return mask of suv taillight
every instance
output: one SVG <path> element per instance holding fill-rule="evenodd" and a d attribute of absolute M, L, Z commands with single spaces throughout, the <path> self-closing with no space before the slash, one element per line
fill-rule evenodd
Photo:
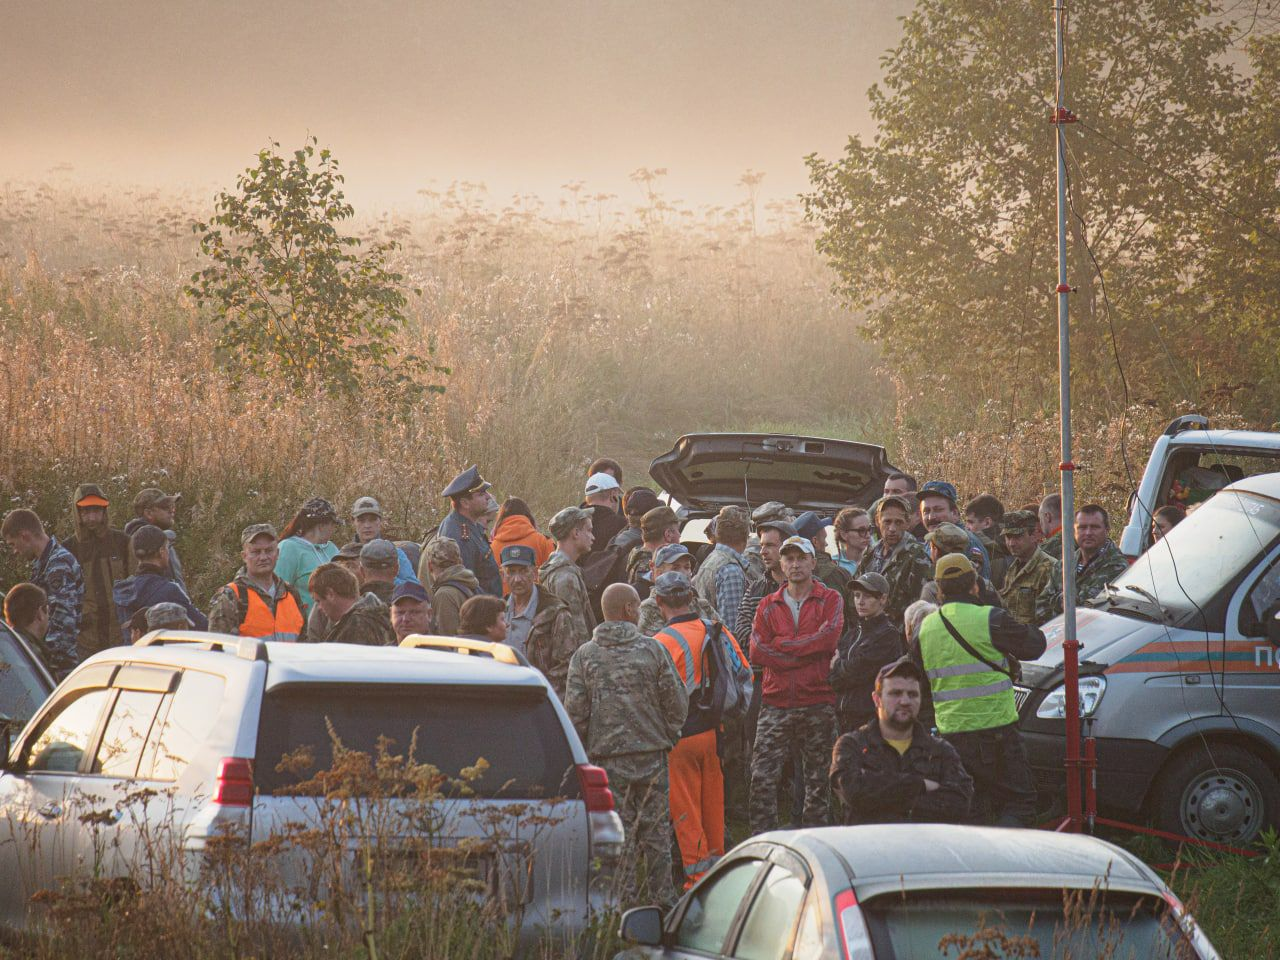
<path fill-rule="evenodd" d="M 615 810 L 615 800 L 609 787 L 607 772 L 600 767 L 582 764 L 577 766 L 583 797 L 589 812 L 610 812 Z"/>
<path fill-rule="evenodd" d="M 219 764 L 214 796 L 214 802 L 224 806 L 251 806 L 254 792 L 252 761 L 244 758 L 223 758 Z"/>
<path fill-rule="evenodd" d="M 608 870 L 621 852 L 624 840 L 624 832 L 621 820 L 615 809 L 614 795 L 609 787 L 607 772 L 598 766 L 579 764 L 577 768 L 583 799 L 587 810 L 589 835 L 593 859 L 598 858 Z"/>
<path fill-rule="evenodd" d="M 873 956 L 873 949 L 865 921 L 853 890 L 849 888 L 835 897 L 835 909 L 840 938 L 844 953 L 845 960 L 871 960 Z"/>

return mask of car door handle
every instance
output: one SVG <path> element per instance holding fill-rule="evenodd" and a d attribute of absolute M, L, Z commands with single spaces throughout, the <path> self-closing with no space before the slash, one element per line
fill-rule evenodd
<path fill-rule="evenodd" d="M 40 817 L 47 819 L 54 819 L 61 815 L 62 809 L 61 805 L 55 802 L 50 802 L 39 808 L 37 812 Z"/>

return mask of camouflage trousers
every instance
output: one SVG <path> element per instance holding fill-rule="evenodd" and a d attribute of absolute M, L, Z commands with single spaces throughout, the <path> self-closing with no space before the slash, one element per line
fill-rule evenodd
<path fill-rule="evenodd" d="M 802 760 L 805 791 L 802 825 L 806 827 L 828 825 L 828 773 L 831 762 L 835 731 L 835 713 L 833 705 L 822 704 L 795 708 L 763 707 L 759 717 L 752 760 L 750 814 L 752 834 L 776 829 L 778 821 L 778 783 L 782 770 L 794 747 Z"/>
<path fill-rule="evenodd" d="M 619 874 L 619 898 L 624 907 L 653 904 L 665 907 L 673 904 L 676 898 L 672 877 L 672 843 L 667 754 L 654 752 L 613 757 L 602 760 L 625 832 L 626 842 Z"/>

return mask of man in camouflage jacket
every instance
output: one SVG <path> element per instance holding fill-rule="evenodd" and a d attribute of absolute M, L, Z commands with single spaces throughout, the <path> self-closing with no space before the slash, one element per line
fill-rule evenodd
<path fill-rule="evenodd" d="M 1032 511 L 1016 511 L 1005 515 L 1003 525 L 1004 541 L 1011 557 L 999 590 L 1003 604 L 1020 623 L 1039 625 L 1036 613 L 1037 600 L 1055 572 L 1055 562 L 1039 548 L 1036 536 L 1038 519 Z"/>
<path fill-rule="evenodd" d="M 924 584 L 932 578 L 932 570 L 925 547 L 906 530 L 911 521 L 905 501 L 894 495 L 879 500 L 874 508 L 873 520 L 881 538 L 869 552 L 865 571 L 878 573 L 889 582 L 889 592 L 886 613 L 892 622 L 901 623 L 903 613 L 907 606 L 919 599 Z"/>
<path fill-rule="evenodd" d="M 654 555 L 653 574 L 654 579 L 667 572 L 679 572 L 691 577 L 693 557 L 683 544 L 676 543 L 662 546 Z M 644 636 L 653 636 L 667 624 L 655 598 L 650 596 L 641 601 L 638 628 Z M 703 598 L 695 594 L 693 610 L 701 618 L 714 623 L 722 620 L 714 607 Z"/>
<path fill-rule="evenodd" d="M 575 652 L 569 665 L 564 704 L 592 762 L 605 768 L 623 820 L 629 854 L 623 862 L 634 865 L 635 875 L 624 879 L 625 902 L 669 905 L 676 899 L 672 883 L 671 838 L 667 755 L 679 739 L 687 714 L 687 693 L 668 653 L 654 638 L 642 636 L 636 625 L 640 601 L 635 589 L 626 584 L 612 584 L 602 594 L 602 608 L 606 621 L 595 628 L 592 639 Z"/>
<path fill-rule="evenodd" d="M 1104 508 L 1095 504 L 1085 504 L 1076 514 L 1075 521 L 1077 573 L 1075 587 L 1077 605 L 1098 596 L 1108 584 L 1127 569 L 1128 561 L 1109 537 L 1109 518 Z M 1036 622 L 1043 623 L 1063 612 L 1062 567 L 1060 561 L 1054 563 L 1052 575 L 1036 601 Z"/>
<path fill-rule="evenodd" d="M 571 615 L 575 649 L 589 640 L 596 623 L 584 577 L 578 561 L 590 551 L 594 538 L 592 530 L 592 511 L 578 507 L 569 507 L 558 512 L 549 523 L 550 534 L 556 541 L 556 549 L 538 570 L 538 584 L 567 606 Z"/>

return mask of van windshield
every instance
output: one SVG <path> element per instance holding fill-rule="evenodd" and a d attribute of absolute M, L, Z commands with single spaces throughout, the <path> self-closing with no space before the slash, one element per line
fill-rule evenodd
<path fill-rule="evenodd" d="M 1280 503 L 1246 493 L 1233 491 L 1219 493 L 1197 509 L 1142 555 L 1114 581 L 1118 597 L 1137 598 L 1144 593 L 1155 599 L 1168 613 L 1174 623 L 1207 607 L 1223 589 L 1256 561 L 1280 535 Z"/>

